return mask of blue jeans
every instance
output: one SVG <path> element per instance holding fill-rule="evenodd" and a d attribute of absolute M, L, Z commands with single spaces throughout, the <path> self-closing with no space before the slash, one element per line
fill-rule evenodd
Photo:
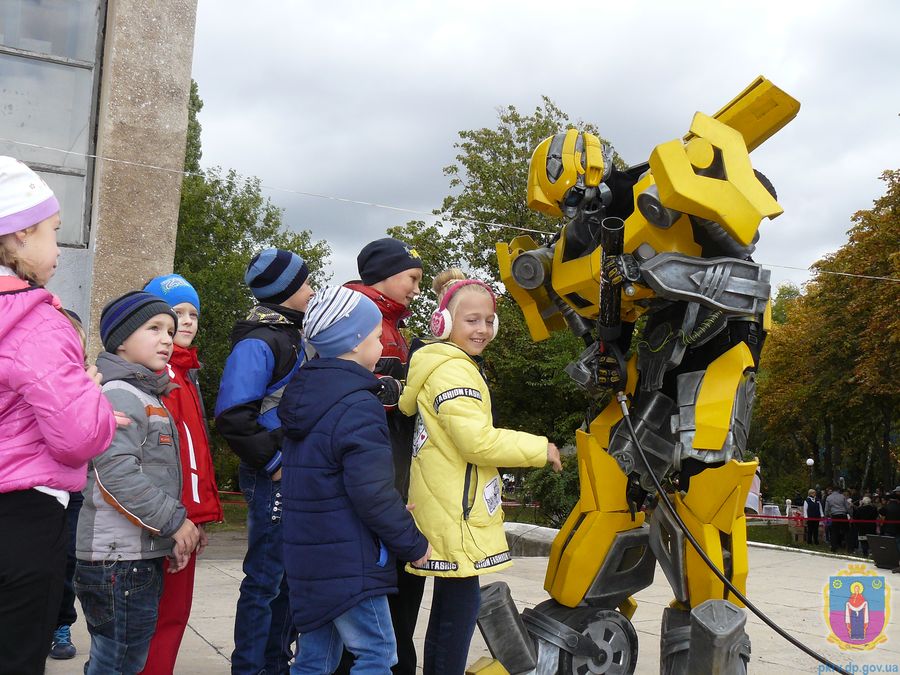
<path fill-rule="evenodd" d="M 90 656 L 84 671 L 86 675 L 108 675 L 117 674 L 130 675 L 141 671 L 146 661 L 151 639 L 155 631 L 162 588 L 162 557 L 157 559 L 94 563 L 77 561 L 74 582 L 75 591 L 80 601 L 91 638 Z"/>
<path fill-rule="evenodd" d="M 288 598 L 287 582 L 283 562 L 281 521 L 283 509 L 280 488 L 282 483 L 272 481 L 264 470 L 255 470 L 242 463 L 239 469 L 240 486 L 248 506 L 247 521 L 248 547 L 243 564 L 244 578 L 241 583 L 235 618 L 234 637 L 235 648 L 232 654 L 232 674 L 237 675 L 283 675 L 288 673 L 288 664 L 292 655 L 289 645 L 293 635 Z"/>
<path fill-rule="evenodd" d="M 300 635 L 298 639 L 298 655 L 290 671 L 291 675 L 320 675 L 333 673 L 339 664 L 344 646 L 356 657 L 351 670 L 352 675 L 388 675 L 391 671 L 391 666 L 397 663 L 396 644 L 387 597 L 376 596 L 365 599 L 330 622 L 310 632 Z"/>

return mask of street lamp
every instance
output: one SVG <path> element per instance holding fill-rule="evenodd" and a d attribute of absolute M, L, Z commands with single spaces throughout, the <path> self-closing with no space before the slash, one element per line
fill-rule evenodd
<path fill-rule="evenodd" d="M 806 464 L 809 468 L 810 476 L 810 487 L 814 486 L 813 485 L 813 471 L 814 463 L 815 463 L 813 458 L 809 458 L 806 460 Z"/>

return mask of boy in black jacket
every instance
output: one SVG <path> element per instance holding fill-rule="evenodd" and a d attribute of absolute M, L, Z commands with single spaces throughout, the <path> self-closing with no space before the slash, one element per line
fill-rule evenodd
<path fill-rule="evenodd" d="M 266 673 L 286 674 L 291 653 L 289 647 L 291 624 L 282 550 L 281 517 L 281 425 L 277 415 L 277 406 L 284 388 L 304 360 L 301 332 L 303 314 L 313 292 L 308 283 L 308 267 L 299 255 L 280 249 L 267 249 L 253 257 L 243 279 L 259 302 L 246 319 L 237 323 L 232 334 L 233 347 L 225 365 L 215 409 L 217 429 L 240 458 L 240 486 L 248 505 L 248 548 L 243 565 L 244 576 L 236 611 L 231 672 L 236 675 Z"/>

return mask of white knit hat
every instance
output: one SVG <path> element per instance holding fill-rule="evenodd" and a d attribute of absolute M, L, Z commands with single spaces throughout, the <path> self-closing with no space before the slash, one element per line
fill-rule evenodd
<path fill-rule="evenodd" d="M 59 204 L 52 191 L 42 178 L 20 161 L 8 156 L 0 156 L 0 235 L 16 232 L 32 226 L 59 212 Z"/>
<path fill-rule="evenodd" d="M 382 315 L 375 303 L 360 292 L 339 286 L 334 286 L 318 291 L 309 302 L 304 319 L 304 334 L 321 357 L 336 357 L 349 352 L 360 344 L 382 321 Z"/>

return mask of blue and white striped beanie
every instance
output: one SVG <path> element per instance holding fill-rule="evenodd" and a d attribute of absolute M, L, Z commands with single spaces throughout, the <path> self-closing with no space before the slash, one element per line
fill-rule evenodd
<path fill-rule="evenodd" d="M 382 314 L 374 302 L 359 292 L 340 286 L 332 286 L 319 291 L 310 301 L 304 318 L 303 331 L 306 338 L 315 348 L 321 357 L 336 357 L 349 352 L 360 344 L 382 321 Z"/>
<path fill-rule="evenodd" d="M 306 263 L 299 255 L 285 250 L 272 248 L 264 250 L 253 257 L 248 266 L 244 278 L 245 283 L 258 300 L 275 304 L 280 304 L 290 298 L 303 284 L 308 279 L 309 271 Z"/>

